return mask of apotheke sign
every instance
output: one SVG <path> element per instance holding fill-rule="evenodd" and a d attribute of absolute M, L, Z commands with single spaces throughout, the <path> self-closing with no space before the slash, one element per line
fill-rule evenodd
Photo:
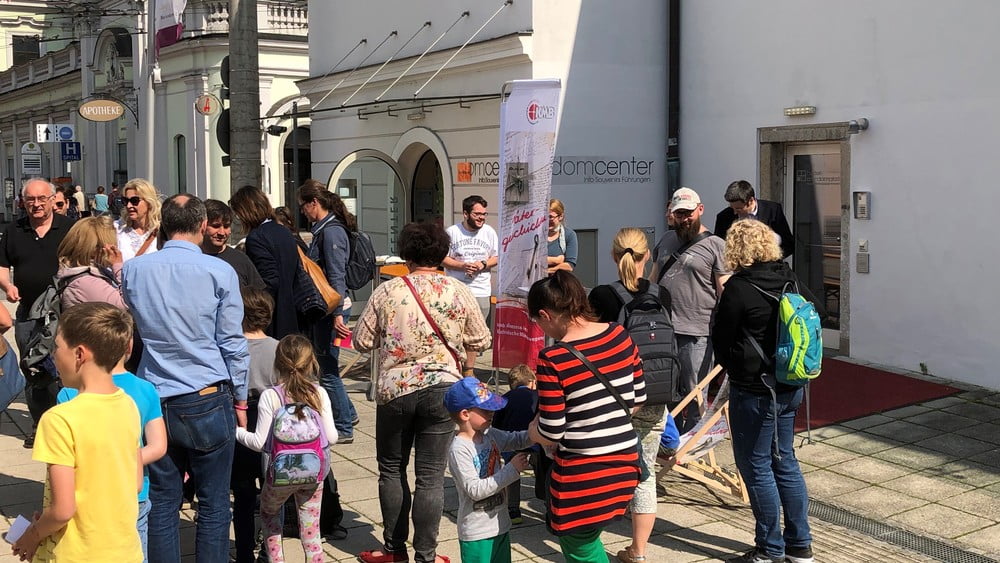
<path fill-rule="evenodd" d="M 124 114 L 125 108 L 121 103 L 113 100 L 91 100 L 81 105 L 78 110 L 80 116 L 87 120 L 97 122 L 103 122 L 116 120 Z"/>

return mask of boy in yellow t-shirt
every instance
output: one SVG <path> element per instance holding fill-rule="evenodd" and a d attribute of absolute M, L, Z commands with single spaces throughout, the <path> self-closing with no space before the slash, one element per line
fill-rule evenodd
<path fill-rule="evenodd" d="M 64 386 L 79 389 L 79 395 L 74 400 L 54 406 L 40 419 L 32 459 L 48 464 L 43 510 L 13 546 L 14 555 L 37 562 L 112 561 L 116 563 L 140 563 L 143 558 L 136 522 L 138 511 L 136 496 L 142 486 L 142 467 L 139 456 L 140 434 L 140 416 L 134 401 L 113 383 L 110 371 L 125 353 L 132 338 L 132 321 L 129 314 L 106 303 L 80 303 L 60 315 L 53 358 Z"/>

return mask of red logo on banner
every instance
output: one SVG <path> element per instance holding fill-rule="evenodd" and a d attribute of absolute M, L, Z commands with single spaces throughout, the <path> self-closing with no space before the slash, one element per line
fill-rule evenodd
<path fill-rule="evenodd" d="M 526 109 L 526 115 L 527 119 L 530 124 L 535 124 L 542 119 L 552 119 L 555 115 L 555 106 L 545 106 L 538 103 L 537 100 L 531 100 Z"/>

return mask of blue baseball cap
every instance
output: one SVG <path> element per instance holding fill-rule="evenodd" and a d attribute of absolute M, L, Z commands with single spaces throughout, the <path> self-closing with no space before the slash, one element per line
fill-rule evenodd
<path fill-rule="evenodd" d="M 505 407 L 507 403 L 506 399 L 494 393 L 483 383 L 474 377 L 466 377 L 449 387 L 444 399 L 444 405 L 449 412 L 454 413 L 467 409 L 477 408 L 489 411 L 496 411 Z"/>

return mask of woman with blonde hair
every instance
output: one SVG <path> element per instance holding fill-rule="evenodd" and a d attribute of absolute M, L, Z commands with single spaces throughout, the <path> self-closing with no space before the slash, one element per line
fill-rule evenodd
<path fill-rule="evenodd" d="M 618 281 L 611 284 L 595 287 L 589 294 L 588 299 L 600 322 L 622 322 L 621 312 L 627 302 L 648 294 L 655 302 L 669 311 L 671 304 L 670 295 L 667 289 L 644 278 L 650 254 L 646 232 L 636 228 L 623 228 L 618 231 L 612 243 L 612 258 L 617 263 Z M 616 554 L 621 563 L 632 563 L 646 561 L 645 550 L 656 519 L 657 501 L 655 473 L 648 470 L 646 477 L 639 482 L 629 506 L 632 516 L 632 543 Z M 641 451 L 644 463 L 651 469 L 655 463 L 660 437 L 659 429 L 666 415 L 664 405 L 644 406 L 632 417 L 632 424 L 641 442 Z"/>
<path fill-rule="evenodd" d="M 729 412 L 735 462 L 748 488 L 751 506 L 756 522 L 754 547 L 746 553 L 727 560 L 734 563 L 770 562 L 813 563 L 808 518 L 808 494 L 793 447 L 795 416 L 803 398 L 803 388 L 778 383 L 767 372 L 767 366 L 750 339 L 769 356 L 769 364 L 773 365 L 777 339 L 778 299 L 788 286 L 814 304 L 822 317 L 826 315 L 819 302 L 783 261 L 777 235 L 764 223 L 749 219 L 735 222 L 727 232 L 723 256 L 726 268 L 735 272 L 725 284 L 718 306 L 711 338 L 717 360 L 726 369 L 730 379 Z M 782 513 L 785 525 L 782 531 Z"/>
<path fill-rule="evenodd" d="M 548 262 L 548 276 L 560 270 L 572 272 L 575 268 L 578 254 L 578 240 L 575 231 L 565 227 L 564 222 L 565 209 L 563 203 L 557 199 L 551 199 L 549 205 L 548 220 Z"/>
<path fill-rule="evenodd" d="M 114 223 L 117 234 L 117 245 L 121 252 L 123 261 L 142 255 L 157 251 L 156 239 L 160 223 L 161 205 L 160 195 L 151 181 L 141 178 L 135 178 L 126 183 L 121 193 L 122 217 Z"/>
<path fill-rule="evenodd" d="M 61 296 L 61 305 L 64 309 L 81 302 L 105 302 L 121 309 L 127 309 L 120 292 L 122 261 L 122 254 L 118 248 L 115 228 L 110 217 L 106 216 L 81 218 L 74 224 L 60 244 L 57 251 L 59 267 L 56 277 L 60 282 L 66 284 Z"/>

